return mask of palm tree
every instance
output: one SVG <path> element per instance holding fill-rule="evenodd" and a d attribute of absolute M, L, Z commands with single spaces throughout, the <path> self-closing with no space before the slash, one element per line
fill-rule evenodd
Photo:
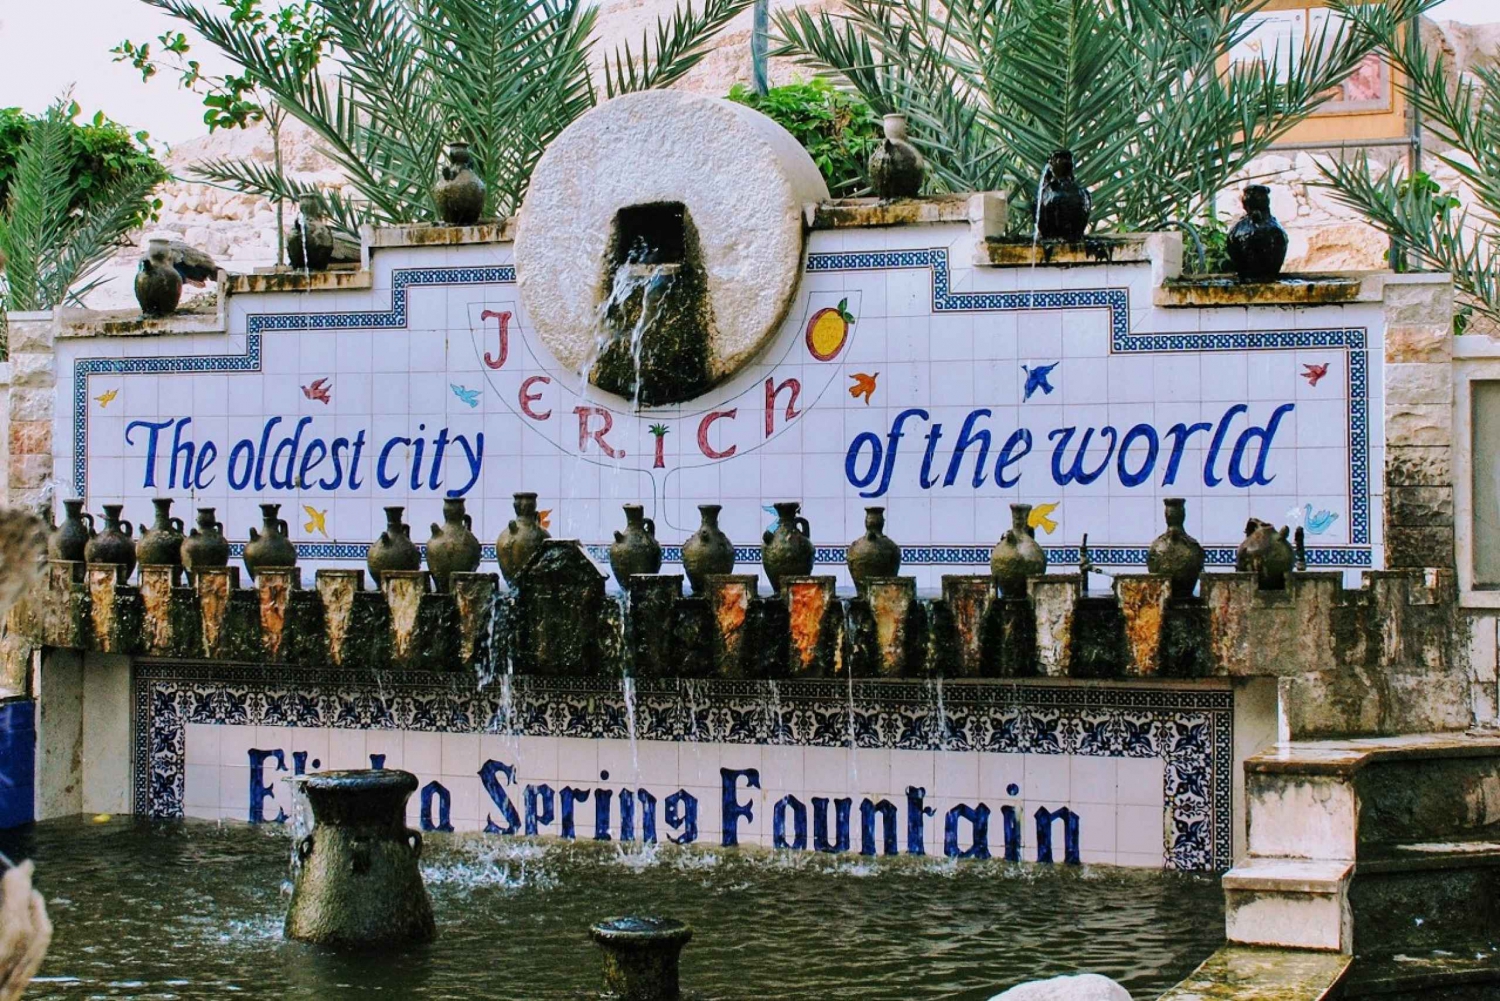
<path fill-rule="evenodd" d="M 1263 60 L 1231 60 L 1231 54 L 1250 34 L 1264 0 L 947 0 L 849 0 L 843 13 L 813 13 L 801 8 L 777 13 L 778 55 L 787 56 L 859 94 L 880 113 L 901 112 L 911 118 L 913 139 L 929 160 L 934 186 L 955 190 L 1002 190 L 1010 195 L 1016 229 L 1029 233 L 1038 178 L 1051 151 L 1070 148 L 1077 158 L 1079 180 L 1093 190 L 1095 226 L 1118 229 L 1155 229 L 1199 220 L 1225 183 L 1330 97 L 1330 90 L 1355 70 L 1374 44 L 1363 32 L 1330 18 L 1300 53 L 1278 52 Z"/>
<path fill-rule="evenodd" d="M 1437 0 L 1389 0 L 1388 4 L 1367 6 L 1335 0 L 1335 6 L 1377 40 L 1429 135 L 1443 151 L 1432 155 L 1455 171 L 1467 187 L 1473 207 L 1464 207 L 1459 198 L 1443 190 L 1424 173 L 1410 174 L 1403 164 L 1377 170 L 1366 154 L 1318 165 L 1336 198 L 1359 211 L 1403 253 L 1409 266 L 1451 273 L 1460 302 L 1460 324 L 1477 315 L 1500 325 L 1500 171 L 1500 73 L 1494 66 L 1470 66 L 1464 79 L 1456 79 L 1441 53 L 1426 53 L 1417 30 L 1406 29 Z"/>
<path fill-rule="evenodd" d="M 70 101 L 65 95 L 34 122 L 17 154 L 14 172 L 0 218 L 0 261 L 5 261 L 0 283 L 0 303 L 5 311 L 46 310 L 65 303 L 78 304 L 106 279 L 94 277 L 126 233 L 136 225 L 143 205 L 161 177 L 158 172 L 144 168 L 124 173 L 89 200 L 87 211 L 71 207 L 79 193 L 79 183 L 69 178 L 73 164 Z M 0 339 L 0 358 L 5 356 L 4 341 Z"/>
<path fill-rule="evenodd" d="M 188 23 L 283 109 L 313 131 L 325 151 L 358 191 L 359 201 L 316 190 L 337 228 L 354 236 L 361 224 L 429 221 L 437 217 L 431 189 L 437 156 L 445 140 L 466 138 L 488 193 L 487 215 L 507 215 L 519 205 L 535 163 L 550 140 L 599 101 L 600 91 L 589 63 L 598 8 L 586 0 L 310 0 L 326 28 L 335 77 L 304 74 L 264 40 L 193 0 L 142 0 Z M 634 50 L 628 44 L 605 57 L 602 68 L 603 96 L 666 86 L 698 64 L 713 36 L 751 0 L 702 0 L 701 13 L 686 0 Z M 217 160 L 194 168 L 199 177 L 270 198 L 294 198 L 311 190 L 251 161 Z"/>

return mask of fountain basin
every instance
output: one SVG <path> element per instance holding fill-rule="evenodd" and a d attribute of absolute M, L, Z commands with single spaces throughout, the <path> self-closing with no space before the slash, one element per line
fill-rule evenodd
<path fill-rule="evenodd" d="M 671 918 L 626 916 L 608 919 L 592 926 L 590 934 L 605 954 L 604 973 L 606 990 L 622 1001 L 675 1001 L 680 997 L 679 976 L 680 952 L 693 936 L 692 929 L 680 921 Z"/>
<path fill-rule="evenodd" d="M 422 845 L 422 834 L 405 828 L 404 805 L 418 784 L 415 774 L 397 770 L 328 771 L 308 778 L 301 784 L 313 811 L 314 829 L 296 842 L 297 870 L 285 927 L 286 937 L 316 944 L 348 949 L 375 948 L 431 941 L 436 931 L 432 908 L 418 868 Z"/>

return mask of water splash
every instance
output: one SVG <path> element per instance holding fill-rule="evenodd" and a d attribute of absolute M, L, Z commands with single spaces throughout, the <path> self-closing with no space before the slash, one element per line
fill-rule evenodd
<path fill-rule="evenodd" d="M 639 783 L 640 773 L 638 750 L 637 713 L 636 692 L 635 679 L 627 675 L 622 680 L 622 690 L 628 735 L 634 772 L 633 778 Z"/>

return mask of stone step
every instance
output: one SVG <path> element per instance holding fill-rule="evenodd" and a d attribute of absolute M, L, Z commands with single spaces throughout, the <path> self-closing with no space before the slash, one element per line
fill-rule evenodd
<path fill-rule="evenodd" d="M 1379 957 L 1357 956 L 1342 985 L 1342 998 L 1378 998 L 1382 1001 L 1491 1001 L 1500 996 L 1500 955 L 1489 943 L 1476 943 L 1442 950 L 1400 953 Z"/>
<path fill-rule="evenodd" d="M 1357 862 L 1348 896 L 1355 927 L 1354 943 L 1357 954 L 1388 956 L 1397 952 L 1441 949 L 1456 941 L 1488 941 L 1500 938 L 1500 844 L 1486 840 L 1415 843 L 1375 848 Z"/>
<path fill-rule="evenodd" d="M 1342 860 L 1313 860 L 1293 858 L 1251 858 L 1227 872 L 1220 881 L 1226 896 L 1226 936 L 1230 944 L 1350 952 L 1353 944 L 1349 886 L 1355 864 Z"/>
<path fill-rule="evenodd" d="M 1246 761 L 1246 791 L 1250 807 L 1248 849 L 1253 857 L 1356 859 L 1364 845 L 1467 838 L 1500 826 L 1500 736 L 1456 733 L 1280 744 Z"/>

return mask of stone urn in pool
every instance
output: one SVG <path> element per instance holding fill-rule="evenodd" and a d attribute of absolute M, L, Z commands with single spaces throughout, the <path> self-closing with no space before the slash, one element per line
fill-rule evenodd
<path fill-rule="evenodd" d="M 85 501 L 81 499 L 66 499 L 63 503 L 65 513 L 64 520 L 49 535 L 47 545 L 47 555 L 50 560 L 84 561 L 86 547 L 95 534 L 95 526 L 92 514 L 83 510 Z"/>
<path fill-rule="evenodd" d="M 436 931 L 432 908 L 418 868 L 422 845 L 422 834 L 405 826 L 405 803 L 419 785 L 416 776 L 406 771 L 384 770 L 325 771 L 306 778 L 302 784 L 312 810 L 314 829 L 296 843 L 297 868 L 284 930 L 286 938 L 347 949 L 375 949 L 431 941 Z"/>
<path fill-rule="evenodd" d="M 810 539 L 810 526 L 806 519 L 800 516 L 800 502 L 780 502 L 773 505 L 779 519 L 773 531 L 763 532 L 762 565 L 775 591 L 779 592 L 783 578 L 794 576 L 805 576 L 811 573 L 814 563 L 814 546 Z"/>
<path fill-rule="evenodd" d="M 627 589 L 630 576 L 637 574 L 654 574 L 659 572 L 662 561 L 662 549 L 655 537 L 655 520 L 645 516 L 643 506 L 638 504 L 628 504 L 623 506 L 626 519 L 626 530 L 614 532 L 614 541 L 609 550 L 610 565 L 616 579 L 622 589 Z"/>
<path fill-rule="evenodd" d="M 1256 573 L 1259 588 L 1277 590 L 1284 588 L 1286 575 L 1293 569 L 1296 558 L 1295 551 L 1288 539 L 1289 530 L 1285 525 L 1278 531 L 1269 523 L 1252 518 L 1246 523 L 1245 538 L 1236 551 L 1236 571 Z"/>
<path fill-rule="evenodd" d="M 250 542 L 244 547 L 243 560 L 252 580 L 264 568 L 286 568 L 295 567 L 297 560 L 296 548 L 289 538 L 289 527 L 286 521 L 279 517 L 280 504 L 264 503 L 260 505 L 264 526 L 260 532 L 252 526 L 249 530 Z"/>
<path fill-rule="evenodd" d="M 124 576 L 128 579 L 133 572 L 137 562 L 136 544 L 133 538 L 133 526 L 129 521 L 122 518 L 123 504 L 107 504 L 103 506 L 105 528 L 91 538 L 85 547 L 84 560 L 92 564 L 116 564 L 126 567 Z"/>
<path fill-rule="evenodd" d="M 866 532 L 848 546 L 847 563 L 852 578 L 857 588 L 862 591 L 867 581 L 872 578 L 893 577 L 898 573 L 901 562 L 900 546 L 884 534 L 885 520 L 885 507 L 867 507 L 865 517 Z"/>
<path fill-rule="evenodd" d="M 170 515 L 172 502 L 171 498 L 155 498 L 152 502 L 155 508 L 155 519 L 151 527 L 143 532 L 137 546 L 137 555 L 141 565 L 181 567 L 183 563 L 181 550 L 185 539 L 183 521 Z"/>
<path fill-rule="evenodd" d="M 516 517 L 510 521 L 497 539 L 496 548 L 497 560 L 507 583 L 513 583 L 517 575 L 551 536 L 541 525 L 537 507 L 537 497 L 535 493 L 519 492 L 514 494 L 513 505 Z"/>
<path fill-rule="evenodd" d="M 1006 531 L 992 551 L 991 560 L 991 573 L 1003 597 L 1009 599 L 1024 599 L 1027 595 L 1027 578 L 1045 573 L 1048 564 L 1045 552 L 1035 539 L 1029 520 L 1032 506 L 1028 504 L 1011 504 L 1012 528 Z"/>
<path fill-rule="evenodd" d="M 652 917 L 619 917 L 600 922 L 591 927 L 591 936 L 604 953 L 604 979 L 607 996 L 617 1001 L 677 1001 L 681 997 L 679 975 L 680 952 L 692 937 L 692 929 L 675 919 Z"/>
<path fill-rule="evenodd" d="M 1184 530 L 1186 515 L 1184 498 L 1165 498 L 1164 504 L 1167 529 L 1151 543 L 1147 555 L 1147 569 L 1149 573 L 1166 575 L 1170 578 L 1173 597 L 1183 598 L 1191 596 L 1204 567 L 1205 557 L 1203 547 Z"/>
<path fill-rule="evenodd" d="M 388 524 L 367 552 L 367 566 L 377 585 L 381 584 L 385 571 L 415 571 L 421 568 L 421 552 L 410 537 L 410 527 L 403 522 L 404 506 L 386 506 L 385 511 Z"/>
<path fill-rule="evenodd" d="M 452 573 L 471 573 L 480 566 L 482 550 L 481 543 L 472 531 L 472 518 L 466 511 L 464 498 L 445 498 L 443 508 L 444 520 L 442 525 L 431 523 L 431 536 L 426 547 L 427 565 L 440 591 L 447 591 Z"/>
<path fill-rule="evenodd" d="M 707 576 L 733 573 L 735 563 L 735 550 L 732 542 L 719 527 L 718 520 L 722 505 L 714 504 L 699 505 L 701 524 L 697 531 L 684 542 L 682 548 L 682 561 L 693 594 L 701 594 L 705 591 Z"/>
<path fill-rule="evenodd" d="M 202 507 L 197 510 L 196 524 L 189 532 L 181 547 L 182 562 L 188 572 L 224 567 L 228 565 L 230 551 L 228 542 L 223 533 L 222 523 L 216 520 L 214 507 Z"/>

